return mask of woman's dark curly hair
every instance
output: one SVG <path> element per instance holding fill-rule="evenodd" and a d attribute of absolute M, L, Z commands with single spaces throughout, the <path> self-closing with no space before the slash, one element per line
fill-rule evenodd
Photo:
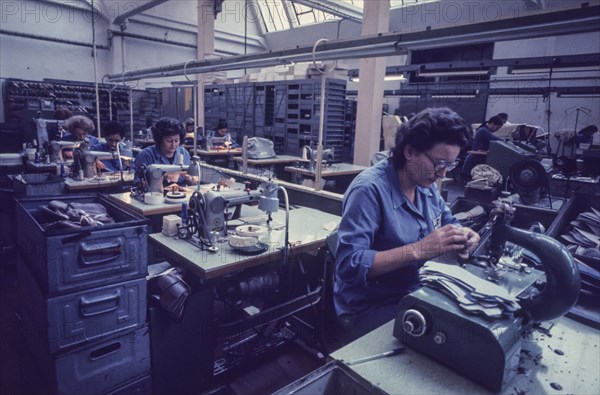
<path fill-rule="evenodd" d="M 408 145 L 421 152 L 427 151 L 433 147 L 436 143 L 443 143 L 464 148 L 467 143 L 467 137 L 470 132 L 470 126 L 457 113 L 446 107 L 428 108 L 423 110 L 410 119 L 399 126 L 395 138 L 395 146 L 391 150 L 390 157 L 396 169 L 400 169 L 405 165 L 406 159 L 404 155 L 404 149 Z"/>
<path fill-rule="evenodd" d="M 167 117 L 163 117 L 153 125 L 151 129 L 153 138 L 157 145 L 161 145 L 164 137 L 168 136 L 179 135 L 181 143 L 185 137 L 185 131 L 183 126 L 181 122 L 174 118 Z"/>

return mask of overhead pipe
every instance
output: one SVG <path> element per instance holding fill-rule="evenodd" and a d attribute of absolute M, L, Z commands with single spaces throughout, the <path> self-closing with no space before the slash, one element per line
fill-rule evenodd
<path fill-rule="evenodd" d="M 329 60 L 362 57 L 378 57 L 405 54 L 409 50 L 447 45 L 473 44 L 501 40 L 510 40 L 597 31 L 600 20 L 600 6 L 594 6 L 581 9 L 544 13 L 522 17 L 435 29 L 403 34 L 390 33 L 348 40 L 338 40 L 324 44 L 315 54 L 316 60 Z M 247 68 L 247 62 L 252 61 L 259 67 L 271 66 L 287 62 L 310 61 L 312 57 L 312 45 L 287 50 L 240 56 L 192 63 L 188 65 L 188 72 L 199 73 Z M 183 74 L 183 64 L 173 65 L 134 71 L 123 74 L 108 75 L 109 81 L 124 81 L 145 78 L 156 78 Z"/>
<path fill-rule="evenodd" d="M 27 33 L 18 32 L 0 29 L 0 35 L 4 35 L 13 36 L 32 39 L 70 45 L 80 46 L 89 48 L 93 48 L 95 46 L 91 43 L 81 42 L 79 41 L 69 40 Z M 96 49 L 106 50 L 110 50 L 110 46 L 106 45 L 100 45 L 96 44 Z"/>
<path fill-rule="evenodd" d="M 185 43 L 176 41 L 147 36 L 142 35 L 133 33 L 128 33 L 121 31 L 109 29 L 108 32 L 114 36 L 117 36 L 142 40 L 162 43 L 165 44 L 184 47 L 191 48 L 196 48 L 196 44 Z"/>

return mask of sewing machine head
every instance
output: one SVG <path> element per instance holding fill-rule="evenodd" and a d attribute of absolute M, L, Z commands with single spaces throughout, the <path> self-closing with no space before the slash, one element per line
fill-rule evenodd
<path fill-rule="evenodd" d="M 182 165 L 184 164 L 176 165 L 152 164 L 147 166 L 143 172 L 143 175 L 146 181 L 146 192 L 163 192 L 163 178 L 165 174 L 170 173 L 180 173 L 187 172 L 188 168 L 188 165 Z"/>
<path fill-rule="evenodd" d="M 217 232 L 222 236 L 226 236 L 225 221 L 236 219 L 240 217 L 241 205 L 254 202 L 258 202 L 263 195 L 261 190 L 240 190 L 209 191 L 203 195 L 204 203 L 202 209 L 208 232 Z"/>
<path fill-rule="evenodd" d="M 520 307 L 515 311 L 504 311 L 499 317 L 491 317 L 482 313 L 486 306 L 470 312 L 461 305 L 459 298 L 454 298 L 436 288 L 426 285 L 402 299 L 399 304 L 393 334 L 404 344 L 419 351 L 448 366 L 492 391 L 500 391 L 504 383 L 509 382 L 517 372 L 523 333 L 532 323 L 557 318 L 566 313 L 577 301 L 580 288 L 579 271 L 570 253 L 557 241 L 544 235 L 514 228 L 509 225 L 515 211 L 510 202 L 499 200 L 490 215 L 491 234 L 486 249 L 487 254 L 476 258 L 473 265 L 467 265 L 463 270 L 485 280 L 492 279 L 498 286 L 516 298 Z M 545 272 L 510 261 L 513 257 L 503 256 L 505 245 L 508 241 L 529 250 L 541 261 Z"/>
<path fill-rule="evenodd" d="M 307 145 L 302 148 L 302 159 L 308 161 L 308 165 L 309 169 L 313 170 L 316 163 L 318 151 L 314 149 Z M 330 148 L 328 149 L 322 149 L 322 163 L 332 163 L 334 160 L 334 150 Z"/>
<path fill-rule="evenodd" d="M 50 142 L 51 154 L 51 162 L 63 162 L 64 160 L 63 154 L 63 150 L 69 148 L 73 149 L 76 145 L 76 142 L 66 141 L 56 141 L 54 140 Z"/>
<path fill-rule="evenodd" d="M 113 159 L 117 154 L 112 152 L 98 151 L 92 151 L 85 149 L 79 149 L 79 158 L 83 172 L 83 178 L 91 178 L 97 175 L 97 171 L 96 160 L 108 160 Z"/>

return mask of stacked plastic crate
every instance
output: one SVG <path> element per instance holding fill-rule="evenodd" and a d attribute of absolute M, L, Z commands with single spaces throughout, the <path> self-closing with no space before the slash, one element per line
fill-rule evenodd
<path fill-rule="evenodd" d="M 26 198 L 16 201 L 17 244 L 24 262 L 18 266 L 19 302 L 23 341 L 22 364 L 25 372 L 35 372 L 35 380 L 27 380 L 26 393 L 77 394 L 97 394 L 118 392 L 143 394 L 151 391 L 149 333 L 146 316 L 147 230 L 147 221 L 144 217 L 124 211 L 100 195 L 63 196 L 59 199 L 65 203 L 98 203 L 104 206 L 115 223 L 66 229 L 44 229 L 44 208 L 53 199 L 49 197 Z"/>

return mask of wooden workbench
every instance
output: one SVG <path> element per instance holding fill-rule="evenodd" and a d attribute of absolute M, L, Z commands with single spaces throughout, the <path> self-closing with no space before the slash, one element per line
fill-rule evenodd
<path fill-rule="evenodd" d="M 248 165 L 253 166 L 268 166 L 280 164 L 286 164 L 300 162 L 302 161 L 302 158 L 300 157 L 288 155 L 278 155 L 272 158 L 260 159 L 252 159 L 248 158 L 247 161 Z M 234 159 L 236 162 L 243 163 L 243 158 L 239 157 L 235 157 Z"/>
<path fill-rule="evenodd" d="M 274 157 L 263 159 L 247 159 L 247 164 L 248 166 L 247 173 L 261 175 L 265 174 L 265 171 L 270 171 L 277 179 L 290 181 L 290 177 L 286 176 L 286 172 L 284 170 L 285 166 L 290 164 L 304 162 L 301 157 L 286 155 L 278 155 Z M 243 157 L 237 157 L 234 158 L 238 168 L 243 172 Z"/>
<path fill-rule="evenodd" d="M 215 253 L 204 251 L 184 240 L 157 233 L 149 235 L 150 242 L 162 249 L 165 256 L 175 263 L 181 264 L 203 279 L 211 279 L 222 275 L 269 262 L 280 261 L 283 255 L 283 248 L 285 237 L 285 210 L 280 210 L 273 214 L 273 227 L 263 241 L 270 246 L 266 252 L 256 255 L 244 255 L 231 248 L 227 242 L 218 243 L 219 251 Z M 313 209 L 301 207 L 290 211 L 290 218 L 289 241 L 294 247 L 290 249 L 290 256 L 296 253 L 311 250 L 315 250 L 324 245 L 326 236 L 339 224 L 340 217 Z M 253 217 L 258 212 L 256 208 L 251 208 Z M 246 206 L 242 211 L 242 216 L 247 215 Z"/>
<path fill-rule="evenodd" d="M 135 212 L 148 217 L 149 216 L 169 214 L 177 213 L 178 215 L 181 211 L 181 203 L 164 203 L 153 205 L 149 205 L 138 199 L 132 197 L 130 192 L 120 193 L 107 195 L 109 199 L 131 211 Z M 193 191 L 187 191 L 185 202 L 187 202 Z"/>
<path fill-rule="evenodd" d="M 351 175 L 357 175 L 368 167 L 363 166 L 345 163 L 336 163 L 338 164 L 333 164 L 328 167 L 322 169 L 321 173 L 322 177 L 335 177 Z M 293 173 L 301 174 L 301 175 L 314 178 L 315 176 L 315 171 L 307 169 L 303 167 L 290 166 L 286 166 L 285 171 Z"/>
<path fill-rule="evenodd" d="M 322 169 L 321 175 L 323 179 L 332 179 L 336 180 L 336 185 L 334 191 L 343 194 L 355 176 L 367 168 L 363 166 L 345 163 L 337 163 Z M 304 167 L 290 166 L 286 166 L 284 170 L 295 175 L 297 184 L 302 181 L 297 179 L 302 177 L 314 179 L 316 176 L 315 170 L 310 170 Z"/>
<path fill-rule="evenodd" d="M 68 191 L 80 191 L 102 189 L 110 188 L 114 187 L 131 185 L 133 184 L 134 174 L 133 172 L 124 172 L 122 181 L 119 173 L 104 173 L 101 178 L 96 177 L 80 180 L 76 180 L 69 178 L 65 180 L 65 186 Z"/>
<path fill-rule="evenodd" d="M 541 325 L 550 331 L 534 331 L 528 341 L 524 340 L 522 358 L 516 378 L 504 386 L 501 394 L 549 394 L 556 393 L 585 394 L 600 394 L 600 331 L 567 318 L 563 317 L 552 322 L 546 322 Z M 486 394 L 491 393 L 477 384 L 435 361 L 416 351 L 408 348 L 401 353 L 392 357 L 382 358 L 350 366 L 356 372 L 388 393 L 423 394 Z M 391 350 L 400 346 L 400 342 L 393 336 L 393 320 L 331 354 L 334 359 L 349 361 Z M 556 384 L 563 388 L 557 390 Z"/>

